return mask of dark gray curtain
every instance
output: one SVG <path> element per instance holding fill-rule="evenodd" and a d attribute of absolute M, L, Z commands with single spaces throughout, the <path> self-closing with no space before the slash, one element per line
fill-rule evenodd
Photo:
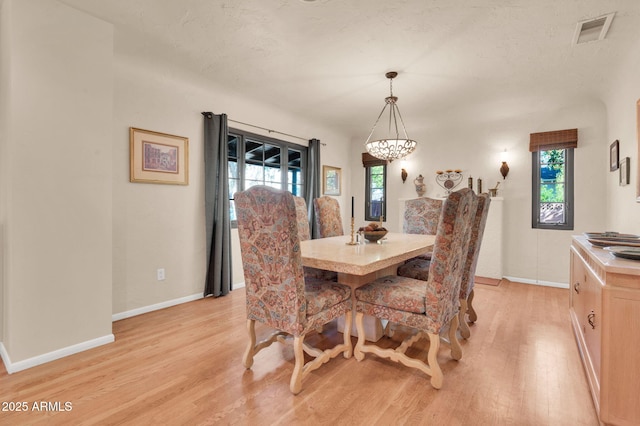
<path fill-rule="evenodd" d="M 306 180 L 308 188 L 305 199 L 307 204 L 309 221 L 311 228 L 311 235 L 314 239 L 319 237 L 319 231 L 316 226 L 315 219 L 315 214 L 313 206 L 313 199 L 321 196 L 321 174 L 320 167 L 321 163 L 320 156 L 320 140 L 316 139 L 310 139 L 307 154 Z"/>
<path fill-rule="evenodd" d="M 203 112 L 204 120 L 204 151 L 205 173 L 205 204 L 207 269 L 204 296 L 212 295 L 216 297 L 226 295 L 232 288 L 232 269 L 229 207 L 227 151 L 228 127 L 226 114 L 217 115 L 210 112 Z"/>

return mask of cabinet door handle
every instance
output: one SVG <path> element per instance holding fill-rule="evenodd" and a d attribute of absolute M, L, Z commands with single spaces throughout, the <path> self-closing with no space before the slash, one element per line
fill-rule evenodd
<path fill-rule="evenodd" d="M 575 283 L 574 284 L 574 289 L 577 294 L 581 293 L 580 292 L 579 288 L 580 284 L 581 283 L 577 282 Z"/>
<path fill-rule="evenodd" d="M 592 329 L 595 329 L 595 320 L 594 322 L 595 317 L 595 313 L 592 311 L 588 316 L 588 322 Z"/>

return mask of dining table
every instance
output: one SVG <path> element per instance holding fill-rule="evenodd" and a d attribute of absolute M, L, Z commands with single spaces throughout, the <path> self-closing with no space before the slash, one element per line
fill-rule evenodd
<path fill-rule="evenodd" d="M 368 242 L 357 244 L 351 244 L 352 240 L 351 236 L 347 235 L 301 241 L 301 252 L 302 262 L 304 266 L 338 272 L 338 282 L 350 286 L 352 290 L 352 298 L 355 302 L 354 293 L 355 289 L 383 276 L 397 275 L 397 268 L 407 260 L 417 256 L 431 251 L 435 242 L 435 235 L 411 234 L 388 232 L 385 237 L 377 242 Z M 365 317 L 365 339 L 372 341 L 377 341 L 382 337 L 384 328 L 381 322 L 371 317 Z M 338 321 L 338 329 L 342 332 L 344 328 L 344 322 Z M 354 323 L 351 334 L 356 336 Z"/>

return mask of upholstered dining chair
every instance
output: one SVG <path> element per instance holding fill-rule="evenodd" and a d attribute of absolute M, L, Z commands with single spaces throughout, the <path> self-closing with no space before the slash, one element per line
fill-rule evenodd
<path fill-rule="evenodd" d="M 310 228 L 307 211 L 307 205 L 304 197 L 294 196 L 294 200 L 296 208 L 296 213 L 298 229 L 298 235 L 301 241 L 305 241 L 311 239 Z"/>
<path fill-rule="evenodd" d="M 437 359 L 440 343 L 440 334 L 448 330 L 448 334 L 452 359 L 459 360 L 462 356 L 462 350 L 457 339 L 460 286 L 471 233 L 472 216 L 475 212 L 477 201 L 473 192 L 468 187 L 451 194 L 444 202 L 442 214 L 439 221 L 430 268 L 428 282 L 400 276 L 390 276 L 379 278 L 355 290 L 356 327 L 359 335 L 354 354 L 358 361 L 364 360 L 364 353 L 371 353 L 419 370 L 432 377 L 429 383 L 438 390 L 443 385 L 443 374 Z M 363 319 L 366 314 L 414 329 L 415 333 L 409 336 L 396 348 L 383 348 L 375 344 L 365 344 Z M 426 361 L 408 356 L 405 351 L 423 337 L 429 338 L 429 347 Z"/>
<path fill-rule="evenodd" d="M 463 276 L 460 288 L 460 306 L 459 328 L 462 337 L 468 339 L 471 333 L 469 326 L 466 320 L 467 314 L 471 324 L 477 320 L 477 315 L 472 303 L 474 295 L 473 291 L 475 274 L 481 244 L 488 215 L 490 200 L 489 194 L 483 193 L 478 196 L 477 208 L 472 219 L 472 228 L 468 251 L 466 258 Z M 430 260 L 423 258 L 415 258 L 409 260 L 398 268 L 398 275 L 427 281 L 430 269 Z M 392 333 L 390 327 L 388 333 Z"/>
<path fill-rule="evenodd" d="M 318 229 L 319 235 L 322 238 L 344 235 L 339 203 L 336 199 L 328 196 L 322 196 L 313 200 L 314 206 L 316 224 Z"/>
<path fill-rule="evenodd" d="M 298 196 L 294 196 L 294 199 L 296 207 L 296 212 L 298 228 L 298 234 L 301 241 L 305 241 L 311 239 L 309 222 L 307 212 L 307 205 L 305 199 Z M 316 278 L 331 281 L 337 281 L 338 272 L 304 266 L 303 268 L 305 277 Z"/>
<path fill-rule="evenodd" d="M 249 340 L 243 359 L 244 366 L 248 369 L 252 367 L 255 355 L 276 341 L 283 343 L 292 341 L 295 363 L 290 382 L 290 391 L 296 395 L 302 390 L 302 380 L 311 372 L 341 353 L 348 359 L 353 352 L 349 333 L 344 334 L 343 342 L 323 351 L 304 342 L 306 334 L 345 314 L 345 328 L 350 330 L 352 303 L 350 287 L 333 282 L 304 277 L 300 247 L 299 231 L 294 198 L 291 193 L 265 186 L 256 186 L 235 194 L 236 209 L 246 292 L 247 326 Z M 274 333 L 263 341 L 256 343 L 255 321 L 275 329 Z M 305 354 L 314 358 L 305 364 Z"/>
<path fill-rule="evenodd" d="M 444 200 L 425 197 L 415 199 L 407 200 L 405 204 L 403 227 L 403 232 L 410 234 L 420 234 L 435 235 L 442 210 Z"/>
<path fill-rule="evenodd" d="M 405 201 L 405 208 L 403 226 L 403 233 L 435 235 L 442 210 L 444 200 L 425 197 Z M 403 276 L 417 279 L 428 280 L 428 275 L 429 263 L 432 253 L 429 252 L 410 259 L 398 268 L 397 274 Z"/>
<path fill-rule="evenodd" d="M 472 305 L 474 293 L 474 279 L 481 245 L 486 224 L 491 200 L 488 193 L 483 193 L 478 196 L 476 213 L 472 223 L 471 234 L 461 285 L 460 294 L 460 312 L 459 319 L 461 336 L 468 340 L 471 333 L 465 317 L 467 314 L 470 322 L 474 323 L 477 319 L 477 314 Z"/>

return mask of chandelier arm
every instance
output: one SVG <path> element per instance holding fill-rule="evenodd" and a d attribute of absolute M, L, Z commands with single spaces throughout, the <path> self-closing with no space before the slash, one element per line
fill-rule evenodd
<path fill-rule="evenodd" d="M 399 118 L 400 118 L 401 125 L 404 133 L 405 139 L 410 139 L 408 136 L 404 122 L 402 117 L 398 106 L 396 105 L 397 110 Z"/>
<path fill-rule="evenodd" d="M 397 115 L 399 115 L 399 110 L 397 109 L 397 105 L 394 104 L 392 107 L 393 111 L 393 119 L 395 130 L 396 140 L 400 140 L 397 119 Z M 398 114 L 395 113 L 397 112 Z"/>
<path fill-rule="evenodd" d="M 374 124 L 368 137 L 365 143 L 366 144 L 370 139 L 378 123 L 380 118 L 384 112 L 388 104 L 385 103 L 385 104 L 382 109 Z"/>

